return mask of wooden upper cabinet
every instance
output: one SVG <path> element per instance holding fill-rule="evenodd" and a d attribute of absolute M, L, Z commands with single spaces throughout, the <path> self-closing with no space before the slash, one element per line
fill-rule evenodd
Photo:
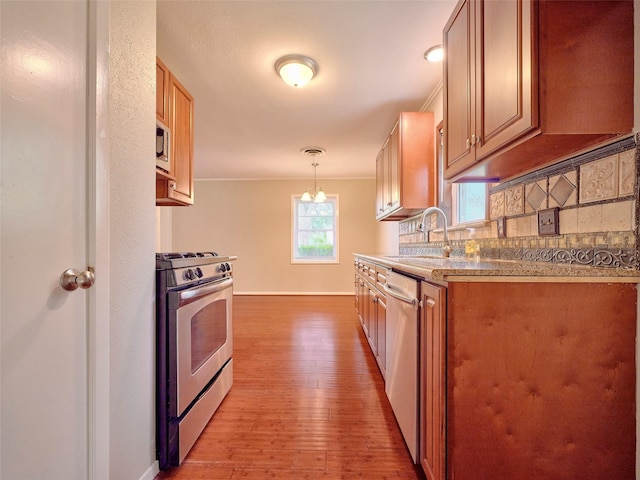
<path fill-rule="evenodd" d="M 164 89 L 166 82 L 167 100 L 164 110 L 167 121 L 163 123 L 170 128 L 170 158 L 171 166 L 169 175 L 157 169 L 156 174 L 156 205 L 173 206 L 192 205 L 194 200 L 193 163 L 193 146 L 194 100 L 192 96 L 173 74 L 164 65 L 161 61 L 157 60 L 157 72 L 158 76 L 157 85 L 157 117 L 160 121 L 159 106 L 165 102 L 160 102 L 160 88 Z"/>
<path fill-rule="evenodd" d="M 396 220 L 414 215 L 426 208 L 436 204 L 437 172 L 435 150 L 434 116 L 432 112 L 402 112 L 385 142 L 377 158 L 377 183 L 376 220 Z"/>
<path fill-rule="evenodd" d="M 188 204 L 193 204 L 193 131 L 194 103 L 193 98 L 180 82 L 172 75 L 170 85 L 171 108 L 173 113 L 171 127 L 173 134 L 173 139 L 171 150 L 174 163 L 174 169 L 176 180 L 174 198 Z"/>
<path fill-rule="evenodd" d="M 447 133 L 445 137 L 446 147 L 445 170 L 445 176 L 453 171 L 457 171 L 474 163 L 475 159 L 471 144 L 472 131 L 476 127 L 473 121 L 475 92 L 472 87 L 474 67 L 472 60 L 473 42 L 472 21 L 474 17 L 469 0 L 457 6 L 444 31 L 444 45 L 447 55 L 444 71 L 444 103 L 446 113 L 444 121 Z"/>
<path fill-rule="evenodd" d="M 548 1 L 526 0 L 504 1 L 460 0 L 444 29 L 445 62 L 444 67 L 444 94 L 445 178 L 449 180 L 506 180 L 558 161 L 565 157 L 620 135 L 631 133 L 633 126 L 633 3 L 628 1 Z"/>
<path fill-rule="evenodd" d="M 166 126 L 170 125 L 169 124 L 169 71 L 162 61 L 156 57 L 156 119 Z"/>
<path fill-rule="evenodd" d="M 387 197 L 388 193 L 388 187 L 383 183 L 388 181 L 388 172 L 389 168 L 388 157 L 388 140 L 387 140 L 378 154 L 376 161 L 376 217 L 384 211 L 388 201 Z"/>

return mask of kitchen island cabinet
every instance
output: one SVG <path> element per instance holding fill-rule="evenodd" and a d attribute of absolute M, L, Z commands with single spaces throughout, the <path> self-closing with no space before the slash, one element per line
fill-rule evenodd
<path fill-rule="evenodd" d="M 161 168 L 156 168 L 156 205 L 171 206 L 186 206 L 193 205 L 194 199 L 193 160 L 193 145 L 194 99 L 188 91 L 161 61 L 157 58 L 156 79 L 156 118 L 170 129 L 170 163 L 169 172 L 164 172 Z"/>
<path fill-rule="evenodd" d="M 444 121 L 445 179 L 457 181 L 482 180 L 501 181 L 521 175 L 621 135 L 630 134 L 633 127 L 633 1 L 553 1 L 519 0 L 511 2 L 474 0 L 460 0 L 444 29 Z"/>
<path fill-rule="evenodd" d="M 637 271 L 527 263 L 411 257 L 355 256 L 374 264 L 422 279 L 419 335 L 420 349 L 419 372 L 420 382 L 419 459 L 428 480 L 483 478 L 489 480 L 532 478 L 538 480 L 635 478 L 636 424 L 636 367 L 635 350 L 639 275 Z"/>

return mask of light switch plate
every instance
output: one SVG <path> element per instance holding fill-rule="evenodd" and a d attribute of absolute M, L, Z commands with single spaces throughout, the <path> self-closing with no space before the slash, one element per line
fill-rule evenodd
<path fill-rule="evenodd" d="M 541 236 L 548 236 L 559 235 L 560 232 L 559 227 L 559 209 L 558 207 L 550 209 L 542 210 L 538 211 L 538 234 Z"/>

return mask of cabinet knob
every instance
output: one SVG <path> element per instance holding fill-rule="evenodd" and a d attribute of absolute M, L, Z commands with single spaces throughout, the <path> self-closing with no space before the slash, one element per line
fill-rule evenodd
<path fill-rule="evenodd" d="M 471 144 L 469 139 L 466 139 L 466 147 L 467 149 L 470 148 Z"/>

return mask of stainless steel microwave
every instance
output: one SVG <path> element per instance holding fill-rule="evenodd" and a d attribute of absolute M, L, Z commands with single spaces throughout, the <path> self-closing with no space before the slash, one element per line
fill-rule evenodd
<path fill-rule="evenodd" d="M 169 128 L 157 120 L 156 125 L 156 166 L 169 173 L 171 173 L 170 152 L 170 132 Z"/>

